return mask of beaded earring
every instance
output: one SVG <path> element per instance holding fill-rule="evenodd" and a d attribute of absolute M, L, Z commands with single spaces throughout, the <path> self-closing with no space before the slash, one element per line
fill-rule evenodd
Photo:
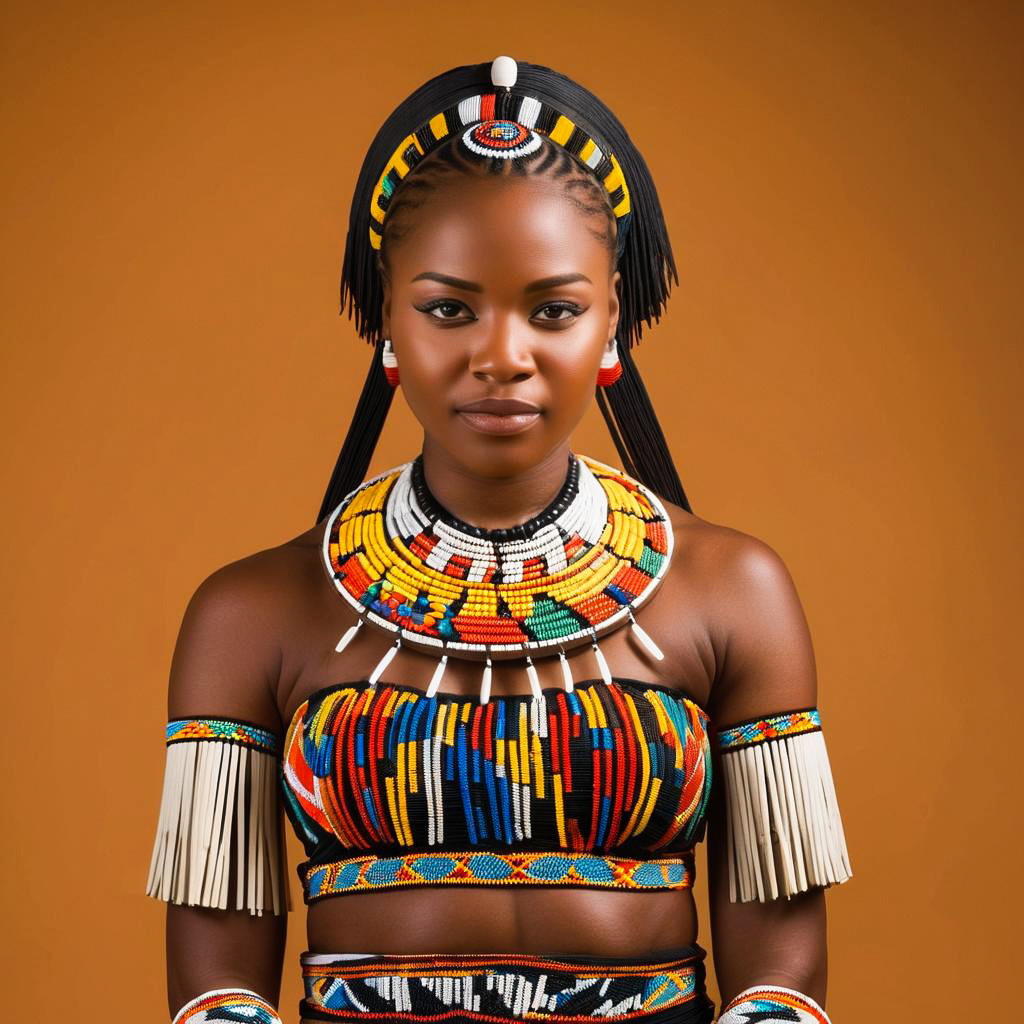
<path fill-rule="evenodd" d="M 399 386 L 399 373 L 397 359 L 394 353 L 391 338 L 384 338 L 382 348 L 382 361 L 386 377 L 389 384 L 393 387 Z"/>
<path fill-rule="evenodd" d="M 613 337 L 602 357 L 597 382 L 597 387 L 606 387 L 618 380 L 622 373 L 622 366 L 619 358 L 617 338 Z"/>

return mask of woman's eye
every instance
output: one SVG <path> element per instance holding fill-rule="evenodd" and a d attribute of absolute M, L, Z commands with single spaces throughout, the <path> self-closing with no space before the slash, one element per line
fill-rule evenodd
<path fill-rule="evenodd" d="M 417 308 L 419 311 L 424 312 L 436 319 L 443 320 L 449 320 L 460 319 L 459 314 L 464 308 L 462 304 L 449 300 L 440 300 Z"/>
<path fill-rule="evenodd" d="M 562 303 L 552 303 L 542 307 L 536 312 L 540 320 L 549 322 L 562 320 L 566 321 L 580 315 L 583 311 L 580 307 L 574 305 Z"/>

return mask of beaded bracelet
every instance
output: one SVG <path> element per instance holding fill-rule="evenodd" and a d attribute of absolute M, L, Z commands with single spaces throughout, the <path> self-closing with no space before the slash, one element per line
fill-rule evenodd
<path fill-rule="evenodd" d="M 238 988 L 223 988 L 208 991 L 197 996 L 181 1007 L 173 1019 L 171 1024 L 197 1024 L 235 1022 L 249 1024 L 284 1024 L 273 1006 L 253 990 Z"/>
<path fill-rule="evenodd" d="M 790 1024 L 833 1024 L 823 1008 L 810 997 L 793 989 L 776 985 L 759 985 L 749 987 L 738 994 L 724 1007 L 717 1024 L 748 1024 L 755 1020 L 760 1024 L 771 1024 L 775 1022 L 786 1022 Z"/>

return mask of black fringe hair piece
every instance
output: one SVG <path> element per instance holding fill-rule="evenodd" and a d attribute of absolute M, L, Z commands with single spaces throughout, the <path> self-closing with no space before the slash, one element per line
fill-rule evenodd
<path fill-rule="evenodd" d="M 381 352 L 384 342 L 379 341 L 374 344 L 369 368 L 346 435 L 318 514 L 317 523 L 321 522 L 354 489 L 364 480 L 394 396 L 394 389 L 388 381 L 384 371 Z"/>
<path fill-rule="evenodd" d="M 318 523 L 364 480 L 394 393 L 383 372 L 380 356 L 383 290 L 377 254 L 369 239 L 371 197 L 388 162 L 401 142 L 440 112 L 449 110 L 469 96 L 495 92 L 495 118 L 515 119 L 522 97 L 533 97 L 561 112 L 616 156 L 630 193 L 630 213 L 618 221 L 617 268 L 621 274 L 618 334 L 622 375 L 614 385 L 597 389 L 599 405 L 622 461 L 622 468 L 669 501 L 690 509 L 652 404 L 629 350 L 640 340 L 644 327 L 659 321 L 673 284 L 680 281 L 657 192 L 645 161 L 612 111 L 584 86 L 545 66 L 518 61 L 518 77 L 511 91 L 492 87 L 491 62 L 455 67 L 429 80 L 402 101 L 379 129 L 362 163 L 352 199 L 340 287 L 340 312 L 353 321 L 358 335 L 374 346 L 374 356 L 319 513 Z"/>
<path fill-rule="evenodd" d="M 645 385 L 628 346 L 619 345 L 619 352 L 622 374 L 614 384 L 596 389 L 597 402 L 622 462 L 622 469 L 654 490 L 657 494 L 691 512 L 691 507 L 684 490 Z"/>

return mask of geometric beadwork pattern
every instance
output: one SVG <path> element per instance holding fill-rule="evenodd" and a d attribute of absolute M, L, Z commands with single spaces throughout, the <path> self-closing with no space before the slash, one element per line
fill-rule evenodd
<path fill-rule="evenodd" d="M 278 738 L 273 732 L 261 727 L 235 719 L 203 717 L 204 718 L 183 718 L 169 721 L 166 726 L 166 744 L 182 741 L 212 740 L 235 743 L 272 754 L 278 749 Z"/>
<path fill-rule="evenodd" d="M 747 1024 L 751 1022 L 799 1024 L 831 1024 L 830 1018 L 816 1002 L 803 994 L 784 986 L 754 986 L 740 993 L 725 1007 L 719 1020 L 720 1024 Z"/>
<path fill-rule="evenodd" d="M 705 991 L 704 949 L 696 944 L 651 954 L 647 959 L 554 954 L 501 953 L 366 955 L 344 958 L 336 955 L 303 953 L 301 959 L 305 996 L 300 1008 L 303 1016 L 321 1020 L 383 1020 L 518 1021 L 532 1019 L 564 1022 L 600 1019 L 638 1019 L 647 1024 L 707 1024 L 714 1009 Z"/>
<path fill-rule="evenodd" d="M 251 990 L 233 989 L 220 989 L 207 992 L 183 1006 L 174 1017 L 173 1024 L 255 1024 L 281 1024 L 281 1018 L 271 1005 Z"/>
<path fill-rule="evenodd" d="M 694 869 L 692 851 L 681 857 L 640 860 L 600 854 L 580 853 L 446 851 L 442 852 L 406 854 L 393 857 L 365 855 L 307 868 L 303 881 L 306 903 L 330 895 L 387 888 L 443 884 L 520 886 L 570 885 L 580 887 L 644 890 L 682 889 L 692 886 Z"/>
<path fill-rule="evenodd" d="M 545 687 L 539 700 L 529 694 L 503 695 L 484 704 L 476 697 L 440 692 L 429 698 L 418 688 L 398 683 L 340 683 L 314 692 L 297 708 L 287 730 L 282 764 L 285 807 L 309 858 L 297 871 L 304 882 L 314 867 L 366 851 L 378 858 L 414 853 L 463 852 L 588 852 L 649 861 L 652 856 L 678 857 L 702 839 L 711 784 L 711 754 L 707 714 L 695 702 L 667 686 L 616 677 L 610 685 L 600 680 L 578 681 L 570 693 L 559 687 Z M 557 879 L 563 884 L 579 884 L 583 879 L 566 872 Z"/>
<path fill-rule="evenodd" d="M 463 132 L 462 142 L 470 151 L 483 156 L 493 156 L 506 159 L 513 159 L 533 152 L 541 146 L 541 139 L 536 133 L 513 121 L 505 120 L 490 120 L 481 122 Z"/>
<path fill-rule="evenodd" d="M 720 747 L 723 751 L 742 747 L 767 740 L 786 737 L 821 729 L 821 717 L 817 708 L 810 708 L 776 714 L 766 718 L 755 719 L 721 729 L 717 734 Z"/>
<path fill-rule="evenodd" d="M 570 453 L 564 486 L 546 509 L 526 523 L 506 529 L 486 530 L 464 522 L 443 509 L 430 492 L 423 473 L 422 456 L 360 484 L 327 518 L 323 547 L 324 566 L 333 583 L 357 615 L 413 644 L 440 655 L 448 651 L 512 655 L 554 654 L 629 622 L 632 611 L 653 594 L 668 568 L 673 542 L 670 519 L 657 496 L 640 482 L 591 458 Z"/>

